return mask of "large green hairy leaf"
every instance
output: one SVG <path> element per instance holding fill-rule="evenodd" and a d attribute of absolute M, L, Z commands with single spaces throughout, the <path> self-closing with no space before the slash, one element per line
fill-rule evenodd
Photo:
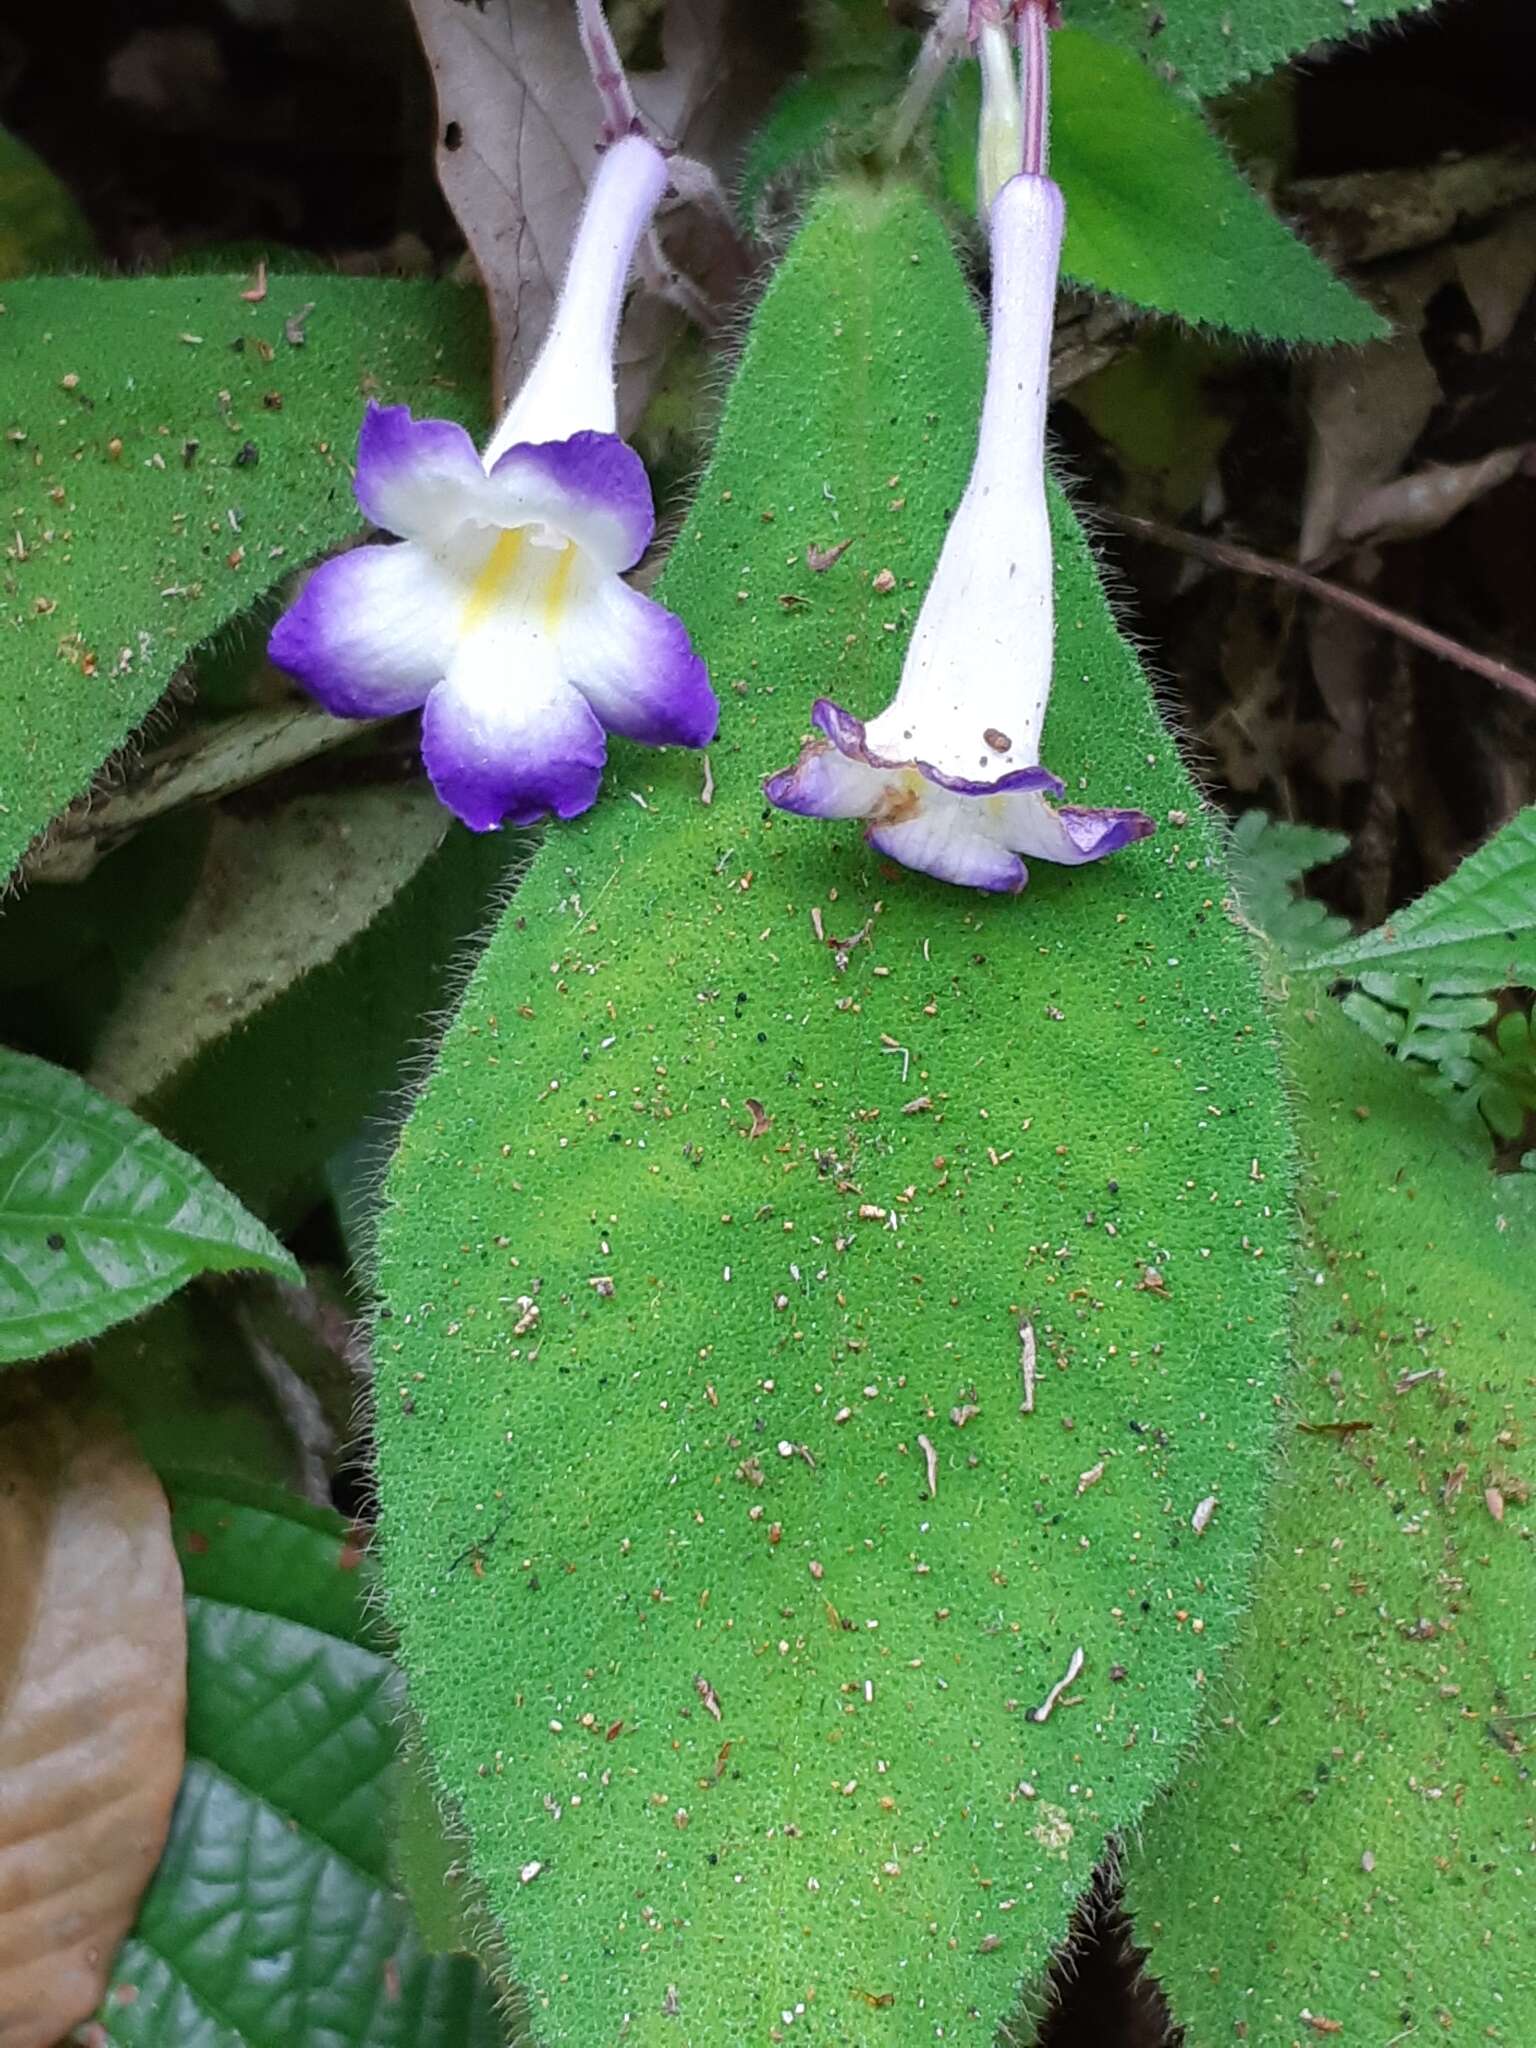
<path fill-rule="evenodd" d="M 190 277 L 135 281 L 45 277 L 5 287 L 5 364 L 0 376 L 0 469 L 14 541 L 0 570 L 0 873 L 11 871 L 34 835 L 83 787 L 150 710 L 192 648 L 291 572 L 360 528 L 348 471 L 364 394 L 463 418 L 480 390 L 483 325 L 476 298 L 448 286 L 325 277 L 274 277 L 261 303 L 246 303 L 238 277 Z"/>
<path fill-rule="evenodd" d="M 983 900 L 884 866 L 856 835 L 768 811 L 759 778 L 792 757 L 818 689 L 869 715 L 883 702 L 973 448 L 983 344 L 964 284 L 935 219 L 913 195 L 846 188 L 821 201 L 763 300 L 709 470 L 663 585 L 708 654 L 726 708 L 706 806 L 696 757 L 621 754 L 604 804 L 546 841 L 466 994 L 394 1163 L 380 1249 L 377 1391 L 384 1576 L 424 1737 L 545 2041 L 731 2044 L 799 2024 L 849 2047 L 985 2036 L 1047 1959 L 1106 1841 L 1172 1773 L 1245 1587 L 1283 1358 L 1289 1147 L 1251 947 L 1223 914 L 1219 848 L 1108 611 L 1080 531 L 1059 504 L 1058 686 L 1045 751 L 1093 803 L 1139 801 L 1167 819 L 1159 838 L 1094 871 L 1039 870 L 1023 900 Z M 1021 1413 L 1021 1323 L 1038 1348 L 1033 1413 Z M 1083 1649 L 1084 1669 L 1047 1721 L 1030 1717 Z M 805 549 L 853 544 L 819 575 Z M 1221 1504 L 1202 1537 L 1189 1518 L 1211 1493 Z"/>
<path fill-rule="evenodd" d="M 1530 1769 L 1536 1615 L 1531 1427 L 1536 1215 L 1522 1176 L 1493 1177 L 1482 1148 L 1312 987 L 1293 996 L 1284 1025 L 1301 1125 L 1307 1238 L 1297 1296 L 1299 1346 L 1307 1380 L 1296 1392 L 1293 1448 L 1274 1502 L 1266 1558 L 1205 1748 L 1147 1824 L 1129 1876 L 1138 1933 L 1193 2048 L 1243 2037 L 1256 2047 L 1336 2032 L 1344 2043 L 1426 2038 L 1524 2043 L 1536 2039 L 1536 1814 Z"/>
<path fill-rule="evenodd" d="M 1218 93 L 1276 68 L 1289 58 L 1426 8 L 1433 0 L 1172 0 L 1071 0 L 1071 20 L 1080 26 L 1115 36 L 1156 66 L 1176 75 L 1203 96 Z"/>

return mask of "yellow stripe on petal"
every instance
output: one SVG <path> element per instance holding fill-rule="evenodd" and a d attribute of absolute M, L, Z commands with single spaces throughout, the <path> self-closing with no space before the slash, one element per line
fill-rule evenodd
<path fill-rule="evenodd" d="M 546 631 L 553 636 L 560 628 L 569 596 L 569 591 L 577 552 L 574 544 L 568 541 L 563 547 L 549 577 L 545 590 L 544 621 Z"/>
<path fill-rule="evenodd" d="M 462 629 L 466 634 L 481 626 L 517 576 L 526 542 L 525 529 L 510 529 L 501 533 L 472 584 L 463 610 Z"/>

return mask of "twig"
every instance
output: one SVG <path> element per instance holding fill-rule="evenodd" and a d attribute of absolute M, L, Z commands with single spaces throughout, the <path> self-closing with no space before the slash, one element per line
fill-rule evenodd
<path fill-rule="evenodd" d="M 1085 1650 L 1079 1645 L 1072 1651 L 1065 1674 L 1052 1686 L 1041 1704 L 1027 1711 L 1027 1719 L 1042 1724 L 1048 1720 L 1063 1696 L 1080 1675 L 1085 1665 Z"/>
<path fill-rule="evenodd" d="M 1469 647 L 1360 593 L 1283 561 L 1231 543 L 1189 533 L 1140 516 L 1099 508 L 1096 517 L 1121 531 L 1208 564 L 1287 585 L 1317 599 L 1353 613 L 1382 630 L 1536 704 L 1536 679 L 1504 662 Z"/>
<path fill-rule="evenodd" d="M 1032 1322 L 1027 1319 L 1020 1323 L 1018 1332 L 1021 1348 L 1019 1365 L 1021 1386 L 1020 1414 L 1034 1413 L 1037 1378 L 1037 1342 Z"/>
<path fill-rule="evenodd" d="M 719 332 L 720 314 L 699 286 L 670 261 L 662 245 L 658 229 L 653 225 L 648 231 L 639 251 L 638 274 L 643 287 L 678 310 L 707 336 Z"/>

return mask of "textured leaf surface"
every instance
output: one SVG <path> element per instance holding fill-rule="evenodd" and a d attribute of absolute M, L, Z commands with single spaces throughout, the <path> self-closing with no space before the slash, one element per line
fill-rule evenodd
<path fill-rule="evenodd" d="M 103 1092 L 132 1103 L 152 1093 L 207 1046 L 244 1023 L 309 972 L 333 958 L 385 908 L 442 842 L 448 817 L 428 787 L 337 790 L 298 799 L 270 816 L 249 820 L 223 815 L 215 820 L 197 887 L 177 924 L 144 963 L 108 1022 L 92 1062 L 91 1079 Z"/>
<path fill-rule="evenodd" d="M 106 2041 L 130 2048 L 494 2048 L 502 2039 L 487 1984 L 470 1963 L 429 1958 L 390 1885 L 388 1837 L 401 1710 L 398 1676 L 368 1618 L 365 1563 L 337 1520 L 268 1491 L 223 1484 L 205 1493 L 191 1480 L 172 1487 L 176 1541 L 186 1579 L 188 1639 L 187 1765 L 166 1853 L 114 1969 L 112 1988 L 98 2015 Z"/>
<path fill-rule="evenodd" d="M 166 1836 L 182 1765 L 185 1633 L 180 1581 L 164 1493 L 130 1441 L 111 1420 L 42 1400 L 31 1386 L 12 1378 L 0 1395 L 0 1698 L 0 2043 L 5 2048 L 50 2048 L 74 2024 L 88 2017 L 104 1989 L 111 1954 L 128 1927 Z"/>
<path fill-rule="evenodd" d="M 439 1955 L 474 1954 L 476 1914 L 467 1887 L 467 1844 L 442 1809 L 435 1777 L 417 1734 L 408 1727 L 400 1769 L 394 1826 L 394 1865 L 399 1887 L 410 1902 L 422 1940 L 431 1952 Z"/>
<path fill-rule="evenodd" d="M 1292 233 L 1241 175 L 1191 97 L 1161 81 L 1124 49 L 1098 35 L 1065 29 L 1053 37 L 1052 170 L 1068 203 L 1063 275 L 1080 284 L 1201 325 L 1293 343 L 1365 342 L 1388 332 L 1382 319 Z M 974 207 L 978 77 L 974 64 L 959 67 L 941 119 L 941 151 L 951 198 L 965 209 Z"/>
<path fill-rule="evenodd" d="M 1274 69 L 1288 59 L 1429 7 L 1431 0 L 1245 0 L 1175 0 L 1073 0 L 1072 18 L 1079 26 L 1111 34 L 1160 69 L 1174 74 L 1203 96 L 1215 94 Z"/>
<path fill-rule="evenodd" d="M 1309 965 L 1341 974 L 1376 965 L 1397 974 L 1426 976 L 1441 990 L 1475 993 L 1516 985 L 1536 986 L 1536 806 L 1520 813 L 1460 865 L 1452 875 L 1372 933 L 1314 956 Z"/>
<path fill-rule="evenodd" d="M 1194 2048 L 1242 2037 L 1261 2048 L 1337 2033 L 1343 2043 L 1423 2037 L 1523 2043 L 1536 2038 L 1536 1790 L 1531 1769 L 1536 1651 L 1531 1375 L 1536 1336 L 1531 1287 L 1536 1215 L 1514 1198 L 1525 1176 L 1497 1177 L 1430 1098 L 1312 991 L 1293 1000 L 1285 1025 L 1301 1126 L 1307 1240 L 1297 1300 L 1302 1386 L 1295 1435 L 1253 1604 L 1206 1742 L 1171 1797 L 1150 1815 L 1129 1878 L 1138 1934 Z"/>
<path fill-rule="evenodd" d="M 5 288 L 6 357 L 0 380 L 0 475 L 21 551 L 10 550 L 0 581 L 0 873 L 10 872 L 33 836 L 84 786 L 151 708 L 192 648 L 288 573 L 360 527 L 347 472 L 365 395 L 412 403 L 417 410 L 471 419 L 482 407 L 483 322 L 474 295 L 441 285 L 303 276 L 274 278 L 262 304 L 242 302 L 243 279 L 196 277 L 155 280 L 34 279 Z"/>
<path fill-rule="evenodd" d="M 155 1304 L 197 1273 L 260 1268 L 297 1279 L 298 1269 L 280 1245 L 204 1168 L 131 1113 L 106 1100 L 64 1069 L 0 1048 L 0 1363 L 35 1356 L 83 1341 Z"/>
<path fill-rule="evenodd" d="M 1059 1938 L 1105 1840 L 1175 1768 L 1254 1548 L 1285 1302 L 1287 1142 L 1251 950 L 1220 912 L 1219 848 L 1110 618 L 1079 530 L 1059 509 L 1059 679 L 1045 749 L 1092 801 L 1190 809 L 1195 820 L 1097 871 L 1038 870 L 1024 900 L 985 901 L 883 867 L 856 835 L 768 812 L 758 778 L 792 756 L 817 689 L 872 714 L 895 682 L 903 638 L 972 456 L 983 344 L 966 289 L 935 219 L 915 197 L 855 189 L 822 202 L 763 301 L 710 470 L 664 584 L 710 658 L 726 709 L 707 808 L 696 758 L 622 755 L 605 804 L 547 841 L 472 982 L 396 1158 L 381 1245 L 377 1379 L 386 1579 L 425 1736 L 547 2042 L 726 2045 L 765 2036 L 803 2006 L 818 2037 L 855 2045 L 986 2037 Z M 1020 1321 L 1038 1340 L 1036 1409 L 1020 1414 Z M 1047 1722 L 1029 1717 L 1082 1645 L 1083 1677 Z M 1224 1513 L 1198 1544 L 1188 1515 L 1214 1489 Z M 854 545 L 822 576 L 803 557 L 843 538 Z M 846 973 L 812 924 L 849 936 Z"/>

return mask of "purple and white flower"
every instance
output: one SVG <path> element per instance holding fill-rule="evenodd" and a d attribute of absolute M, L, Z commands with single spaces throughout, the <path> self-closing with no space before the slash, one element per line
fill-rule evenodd
<path fill-rule="evenodd" d="M 642 460 L 616 433 L 613 349 L 631 261 L 668 181 L 662 152 L 636 134 L 606 151 L 588 197 L 553 320 L 538 358 L 482 456 L 460 425 L 370 403 L 360 433 L 354 491 L 367 519 L 400 540 L 363 546 L 321 565 L 271 634 L 270 656 L 337 717 L 387 716 L 421 707 L 423 762 L 440 799 L 475 831 L 580 814 L 596 801 L 610 733 L 654 745 L 705 746 L 714 735 L 719 707 L 681 620 L 623 582 L 655 530 L 652 493 Z"/>
<path fill-rule="evenodd" d="M 945 881 L 1001 892 L 1018 892 L 1028 883 L 1027 858 L 1076 865 L 1101 858 L 1152 832 L 1154 823 L 1140 811 L 1063 805 L 1064 783 L 1040 762 L 1040 742 L 1054 672 L 1053 559 L 1045 481 L 1044 446 L 1052 320 L 1065 215 L 1060 189 L 1039 170 L 1008 178 L 991 202 L 992 325 L 986 388 L 974 467 L 913 630 L 895 699 L 867 724 L 828 699 L 816 700 L 811 721 L 824 737 L 807 743 L 795 765 L 764 782 L 769 801 L 786 811 L 826 819 L 864 819 L 868 844 L 896 861 Z M 1027 97 L 1021 134 L 1043 154 L 1043 127 Z M 984 189 L 997 155 L 985 132 L 979 167 Z M 988 100 L 997 103 L 996 52 L 992 50 Z"/>

